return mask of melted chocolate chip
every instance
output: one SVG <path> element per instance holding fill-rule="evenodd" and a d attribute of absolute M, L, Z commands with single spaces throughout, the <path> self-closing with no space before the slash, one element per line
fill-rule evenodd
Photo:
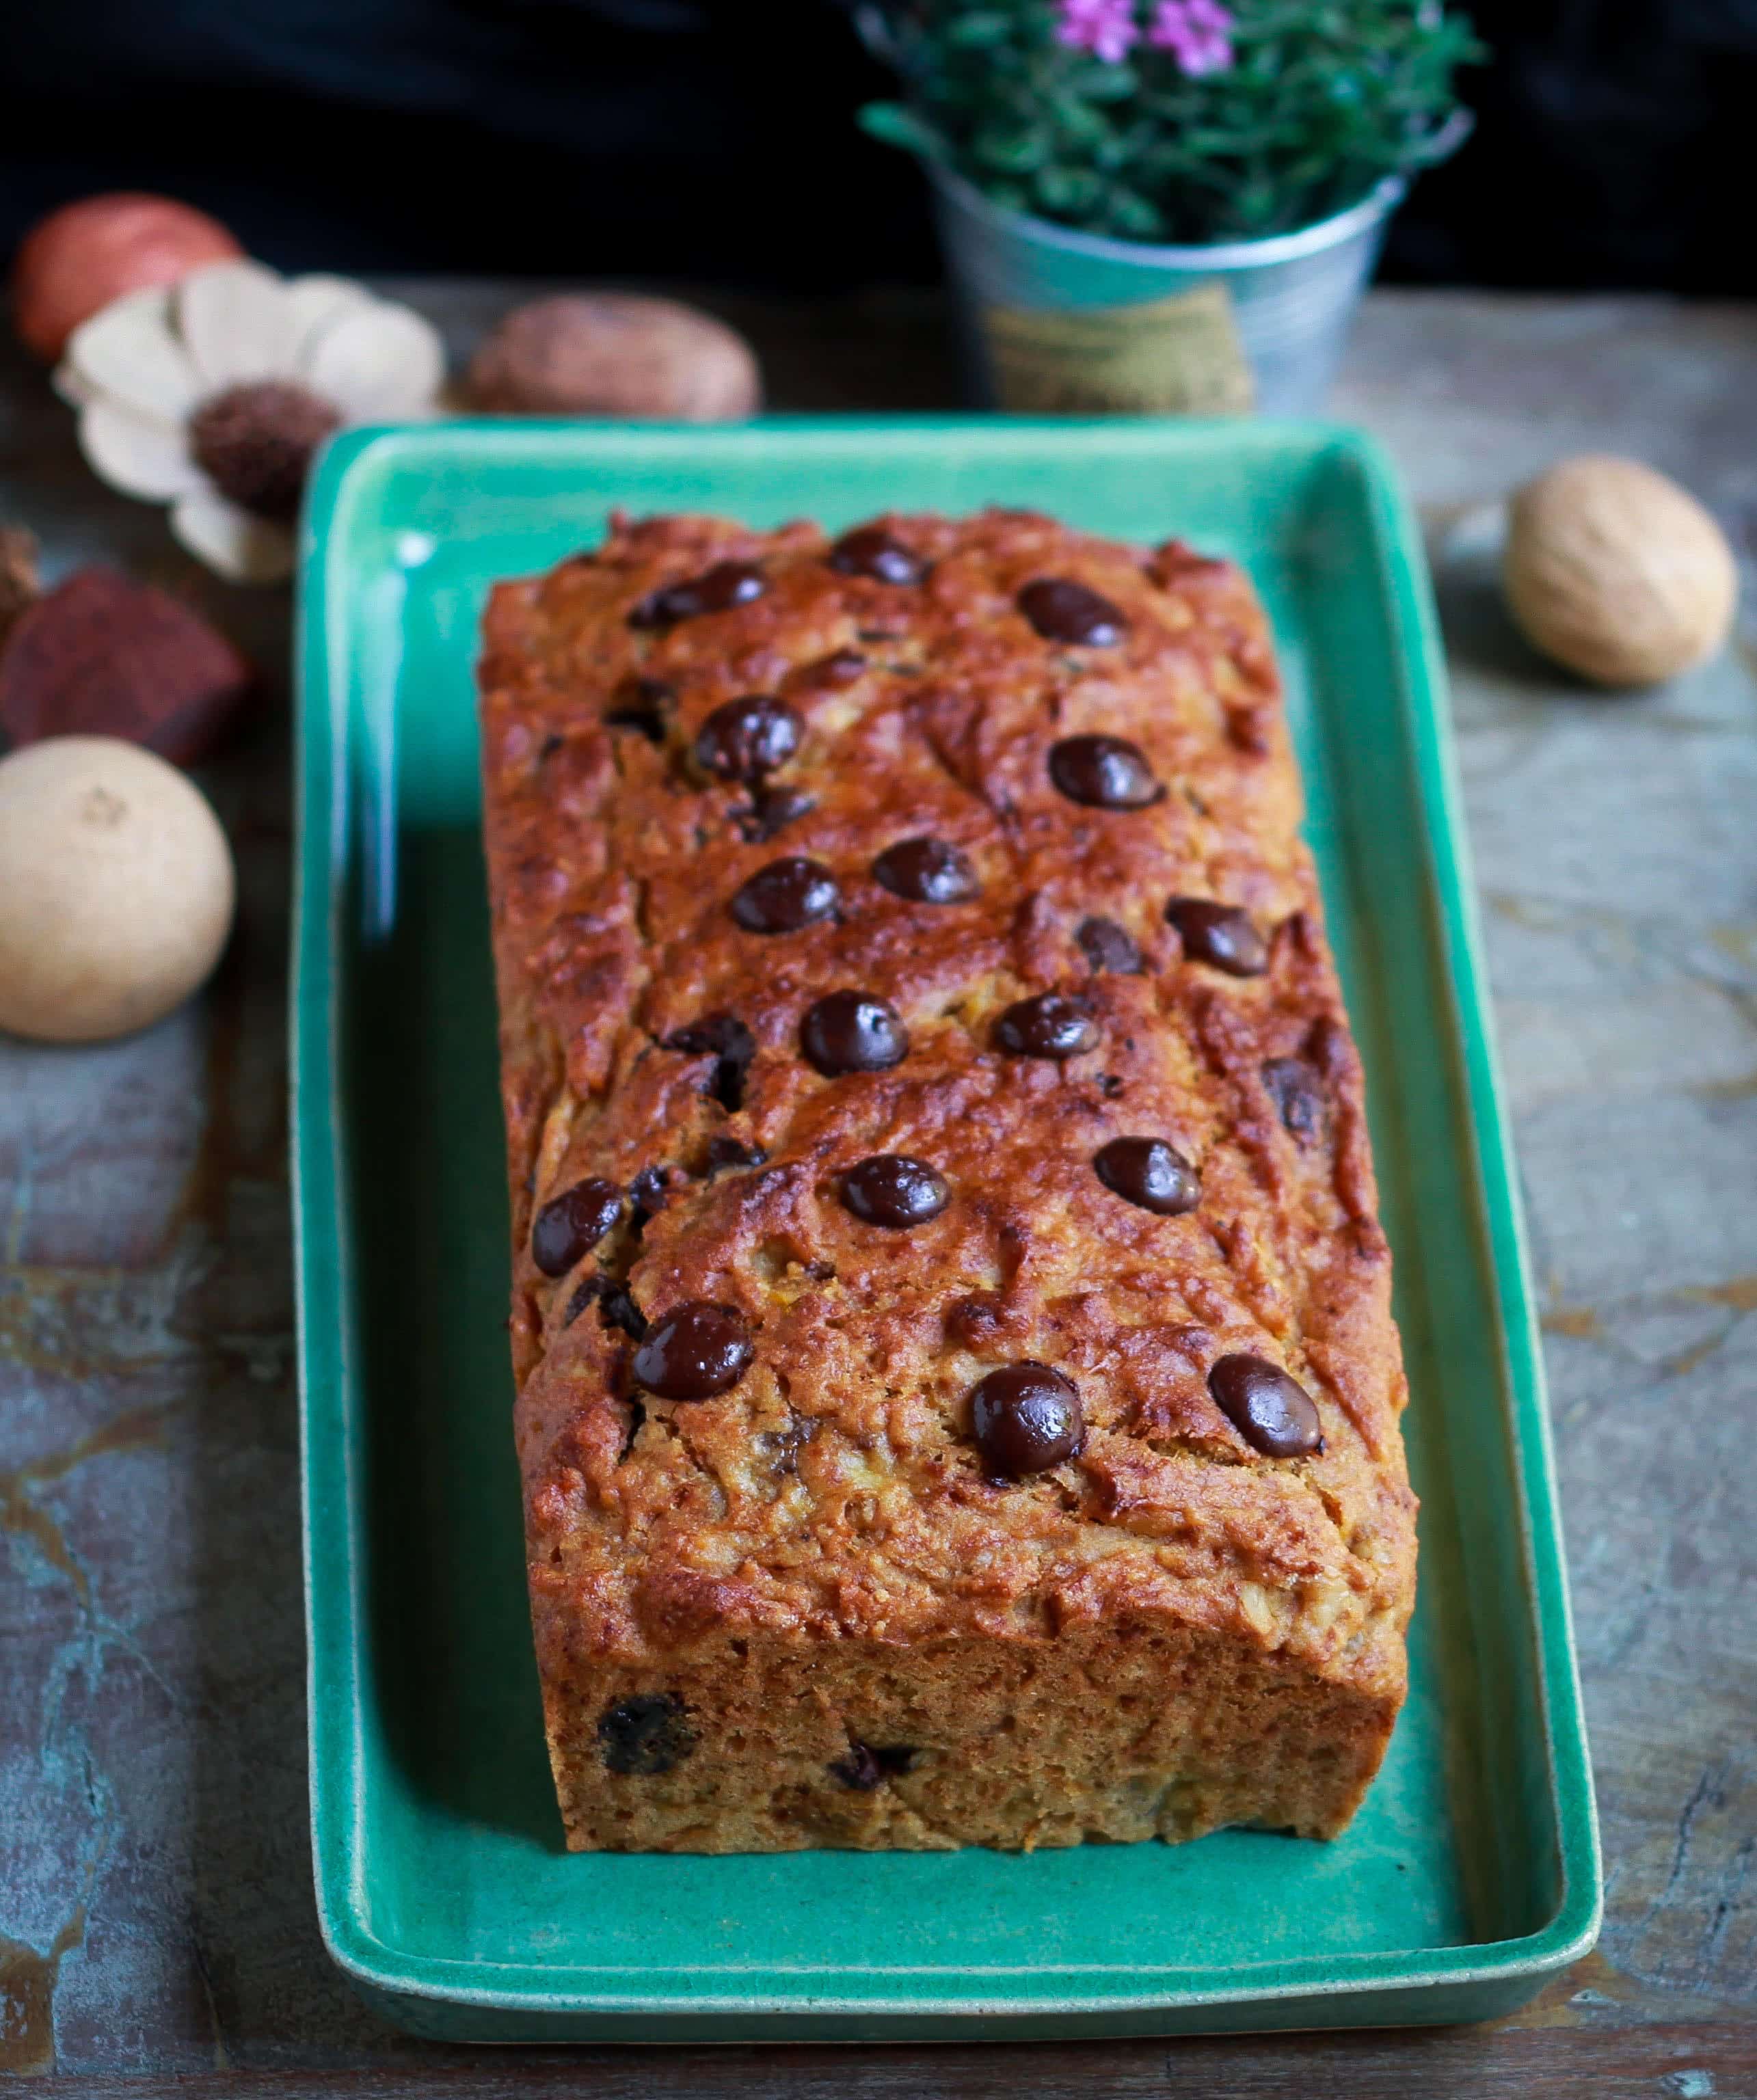
<path fill-rule="evenodd" d="M 1129 622 L 1118 607 L 1094 590 L 1073 580 L 1044 578 L 1029 582 L 1018 593 L 1018 607 L 1039 634 L 1047 640 L 1073 646 L 1109 646 L 1120 642 Z"/>
<path fill-rule="evenodd" d="M 571 1296 L 564 1310 L 563 1323 L 564 1327 L 571 1326 L 595 1299 L 600 1296 L 606 1286 L 606 1280 L 602 1275 L 592 1274 L 584 1278 Z"/>
<path fill-rule="evenodd" d="M 633 1374 L 637 1382 L 660 1396 L 681 1401 L 704 1400 L 737 1385 L 748 1368 L 755 1352 L 742 1317 L 733 1308 L 697 1299 L 675 1308 L 653 1323 L 633 1357 Z"/>
<path fill-rule="evenodd" d="M 580 1181 L 551 1200 L 537 1212 L 532 1228 L 531 1248 L 533 1260 L 541 1273 L 554 1277 L 565 1274 L 610 1230 L 620 1215 L 623 1201 L 623 1190 L 608 1180 L 594 1178 Z"/>
<path fill-rule="evenodd" d="M 900 840 L 881 853 L 872 863 L 872 874 L 883 887 L 905 900 L 935 904 L 951 904 L 968 901 L 980 893 L 981 882 L 970 858 L 956 846 L 932 837 L 920 836 Z"/>
<path fill-rule="evenodd" d="M 712 1138 L 704 1152 L 703 1172 L 707 1178 L 723 1171 L 746 1169 L 765 1163 L 769 1155 L 761 1145 L 745 1144 L 735 1139 L 722 1136 Z"/>
<path fill-rule="evenodd" d="M 991 1472 L 1013 1480 L 1048 1469 L 1078 1453 L 1084 1442 L 1084 1421 L 1077 1388 L 1061 1373 L 1042 1363 L 1026 1361 L 990 1372 L 977 1386 L 972 1397 L 972 1424 L 975 1441 Z"/>
<path fill-rule="evenodd" d="M 660 1165 L 641 1169 L 630 1183 L 629 1193 L 637 1231 L 651 1217 L 663 1210 L 669 1200 L 671 1170 Z"/>
<path fill-rule="evenodd" d="M 743 1106 L 749 1066 L 756 1056 L 756 1041 L 750 1029 L 735 1016 L 719 1012 L 705 1017 L 665 1039 L 665 1048 L 692 1055 L 713 1055 L 717 1061 L 706 1091 L 729 1110 L 735 1111 Z"/>
<path fill-rule="evenodd" d="M 605 1327 L 617 1329 L 638 1342 L 645 1337 L 650 1323 L 625 1285 L 610 1284 L 602 1294 L 598 1316 Z"/>
<path fill-rule="evenodd" d="M 617 1329 L 638 1340 L 644 1336 L 647 1322 L 625 1286 L 602 1274 L 595 1273 L 584 1278 L 570 1299 L 564 1314 L 563 1326 L 572 1326 L 593 1301 L 598 1301 L 601 1324 L 607 1329 Z"/>
<path fill-rule="evenodd" d="M 819 999 L 807 1011 L 801 1023 L 801 1039 L 803 1054 L 814 1068 L 826 1077 L 889 1069 L 901 1062 L 908 1052 L 908 1035 L 901 1017 L 887 1001 L 854 990 L 841 990 Z"/>
<path fill-rule="evenodd" d="M 840 1189 L 845 1207 L 863 1222 L 892 1229 L 907 1229 L 934 1219 L 944 1210 L 950 1198 L 947 1183 L 931 1166 L 907 1155 L 879 1154 L 862 1160 L 844 1175 Z"/>
<path fill-rule="evenodd" d="M 866 1793 L 875 1789 L 881 1784 L 884 1776 L 874 1753 L 867 1745 L 857 1742 L 851 1745 L 847 1756 L 831 1762 L 828 1767 L 830 1775 L 851 1790 Z"/>
<path fill-rule="evenodd" d="M 652 1776 L 667 1773 L 693 1752 L 697 1739 L 688 1724 L 685 1705 L 673 1692 L 636 1695 L 607 1709 L 599 1717 L 596 1731 L 603 1760 L 608 1771 L 619 1776 Z"/>
<path fill-rule="evenodd" d="M 757 1442 L 773 1457 L 774 1468 L 778 1474 L 788 1476 L 797 1476 L 799 1454 L 814 1436 L 817 1425 L 814 1418 L 799 1416 L 791 1412 L 788 1423 L 784 1428 L 759 1434 Z"/>
<path fill-rule="evenodd" d="M 1132 810 L 1144 807 L 1159 799 L 1163 792 L 1140 747 L 1128 740 L 1108 735 L 1081 735 L 1057 741 L 1051 748 L 1048 766 L 1053 786 L 1067 799 L 1085 806 L 1115 810 Z"/>
<path fill-rule="evenodd" d="M 754 789 L 750 805 L 734 812 L 734 820 L 743 837 L 749 843 L 765 843 L 777 835 L 785 826 L 808 813 L 815 805 L 812 797 L 795 788 L 764 785 Z"/>
<path fill-rule="evenodd" d="M 1180 933 L 1186 957 L 1240 977 L 1263 974 L 1269 967 L 1268 943 L 1245 911 L 1202 898 L 1179 898 L 1168 902 L 1163 916 Z"/>
<path fill-rule="evenodd" d="M 829 558 L 829 566 L 841 574 L 864 576 L 893 585 L 905 585 L 920 584 L 926 572 L 926 565 L 916 554 L 882 526 L 873 524 L 851 530 L 837 541 Z"/>
<path fill-rule="evenodd" d="M 662 681 L 635 676 L 623 682 L 612 696 L 614 704 L 603 717 L 607 726 L 634 731 L 657 746 L 665 741 L 667 712 L 675 699 L 674 690 Z"/>
<path fill-rule="evenodd" d="M 722 704 L 707 717 L 695 738 L 694 750 L 696 762 L 705 770 L 722 779 L 752 785 L 788 761 L 799 747 L 803 728 L 798 714 L 782 700 L 770 695 L 753 695 Z"/>
<path fill-rule="evenodd" d="M 1242 1436 L 1259 1452 L 1271 1458 L 1286 1458 L 1321 1452 L 1324 1447 L 1318 1411 L 1309 1395 L 1282 1370 L 1263 1358 L 1245 1352 L 1221 1357 L 1210 1369 L 1207 1382 L 1212 1396 Z"/>
<path fill-rule="evenodd" d="M 734 895 L 730 909 L 736 922 L 746 930 L 766 934 L 797 931 L 832 916 L 838 907 L 839 894 L 834 876 L 820 862 L 793 855 L 772 862 L 753 875 Z"/>
<path fill-rule="evenodd" d="M 1009 1054 L 1062 1061 L 1096 1048 L 1101 1036 L 1091 1006 L 1084 999 L 1047 991 L 1018 1002 L 1006 1008 L 995 1023 L 995 1035 L 999 1047 Z"/>
<path fill-rule="evenodd" d="M 1086 918 L 1076 929 L 1075 938 L 1094 973 L 1142 974 L 1146 964 L 1138 945 L 1124 928 L 1112 920 L 1097 916 Z"/>
<path fill-rule="evenodd" d="M 850 684 L 864 673 L 869 660 L 862 652 L 842 647 L 810 664 L 793 674 L 793 681 L 810 689 L 836 688 Z"/>
<path fill-rule="evenodd" d="M 1160 1215 L 1176 1215 L 1195 1208 L 1200 1199 L 1200 1181 L 1195 1170 L 1171 1145 L 1161 1140 L 1143 1137 L 1119 1137 L 1107 1143 L 1094 1157 L 1093 1166 L 1100 1180 L 1114 1193 L 1130 1202 Z"/>
<path fill-rule="evenodd" d="M 913 1745 L 872 1746 L 857 1741 L 851 1743 L 848 1756 L 832 1762 L 828 1768 L 831 1775 L 852 1790 L 864 1792 L 874 1790 L 886 1777 L 906 1775 L 912 1769 L 920 1753 Z"/>
<path fill-rule="evenodd" d="M 752 562 L 729 560 L 718 562 L 695 577 L 654 591 L 638 603 L 628 615 L 628 625 L 638 629 L 661 629 L 701 615 L 722 611 L 753 601 L 764 594 L 768 585 L 760 566 Z"/>
<path fill-rule="evenodd" d="M 1293 1057 L 1269 1060 L 1260 1067 L 1263 1083 L 1275 1105 L 1283 1127 L 1303 1148 L 1323 1133 L 1327 1118 L 1328 1105 L 1321 1076 L 1313 1065 L 1303 1057 Z"/>

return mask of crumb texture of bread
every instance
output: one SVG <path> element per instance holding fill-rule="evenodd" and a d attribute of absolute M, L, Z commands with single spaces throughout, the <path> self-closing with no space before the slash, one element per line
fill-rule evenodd
<path fill-rule="evenodd" d="M 704 516 L 614 520 L 601 547 L 492 595 L 481 669 L 485 806 L 514 1238 L 512 1338 L 532 1607 L 551 1758 L 568 1844 L 578 1850 L 1009 1847 L 1194 1836 L 1232 1823 L 1335 1834 L 1376 1772 L 1404 1695 L 1415 1517 L 1398 1427 L 1406 1395 L 1354 1048 L 1326 942 L 1267 623 L 1243 573 L 1173 541 L 1150 553 L 1069 531 L 1040 514 L 993 510 L 960 520 L 896 514 L 837 540 L 807 523 L 766 533 Z M 1048 1366 L 1078 1418 L 987 1427 L 978 1387 L 1018 1365 Z"/>

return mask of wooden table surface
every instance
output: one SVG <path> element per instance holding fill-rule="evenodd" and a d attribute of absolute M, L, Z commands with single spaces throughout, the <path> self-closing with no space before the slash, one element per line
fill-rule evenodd
<path fill-rule="evenodd" d="M 79 2093 L 691 2095 L 1357 2095 L 1637 2094 L 1757 2100 L 1757 615 L 1722 661 L 1647 697 L 1597 697 L 1549 673 L 1510 631 L 1491 586 L 1494 503 L 1509 486 L 1559 454 L 1627 450 L 1680 476 L 1715 506 L 1747 561 L 1757 548 L 1757 311 L 1639 302 L 1375 293 L 1362 315 L 1335 406 L 1386 439 L 1424 507 L 1451 659 L 1470 830 L 1538 1284 L 1609 1887 L 1601 1948 L 1512 2022 L 1438 2032 L 1007 2048 L 475 2053 L 408 2042 L 380 2026 L 330 1968 L 316 1933 L 308 1864 L 283 1039 L 288 841 L 285 593 L 232 591 L 193 576 L 152 510 L 110 496 L 81 466 L 64 412 L 20 358 L 0 359 L 0 510 L 43 536 L 51 574 L 96 557 L 192 589 L 274 673 L 272 701 L 206 779 L 232 833 L 243 877 L 239 936 L 205 999 L 135 1040 L 78 1051 L 0 1045 L 0 2070 L 56 2073 Z M 939 407 L 955 398 L 938 309 L 926 299 L 878 298 L 794 310 L 720 302 L 758 338 L 780 407 Z M 404 288 L 466 346 L 510 289 L 453 285 Z"/>

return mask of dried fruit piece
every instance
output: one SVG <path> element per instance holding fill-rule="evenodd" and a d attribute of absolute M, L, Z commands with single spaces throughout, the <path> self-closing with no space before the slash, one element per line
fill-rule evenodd
<path fill-rule="evenodd" d="M 93 567 L 77 571 L 18 615 L 0 656 L 0 731 L 15 746 L 68 734 L 116 737 L 142 746 L 179 765 L 192 765 L 214 748 L 256 685 L 256 672 L 247 659 L 196 612 L 155 586 L 139 584 L 112 571 Z"/>

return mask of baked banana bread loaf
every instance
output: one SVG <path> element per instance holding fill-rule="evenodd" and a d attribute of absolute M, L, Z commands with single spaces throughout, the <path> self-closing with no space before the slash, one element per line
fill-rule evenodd
<path fill-rule="evenodd" d="M 1355 1056 L 1325 942 L 1265 621 L 1243 575 L 1172 542 L 1148 554 L 1014 511 L 964 519 L 892 515 L 832 539 L 805 523 L 766 534 L 703 516 L 615 522 L 603 547 L 492 594 L 482 671 L 487 821 L 515 1238 L 512 1328 L 532 1609 L 553 1767 L 569 1845 L 622 1850 L 1006 1846 L 1193 1836 L 1232 1823 L 1335 1833 L 1377 1770 L 1403 1695 L 1415 1531 L 1397 1421 L 1405 1396 Z"/>

